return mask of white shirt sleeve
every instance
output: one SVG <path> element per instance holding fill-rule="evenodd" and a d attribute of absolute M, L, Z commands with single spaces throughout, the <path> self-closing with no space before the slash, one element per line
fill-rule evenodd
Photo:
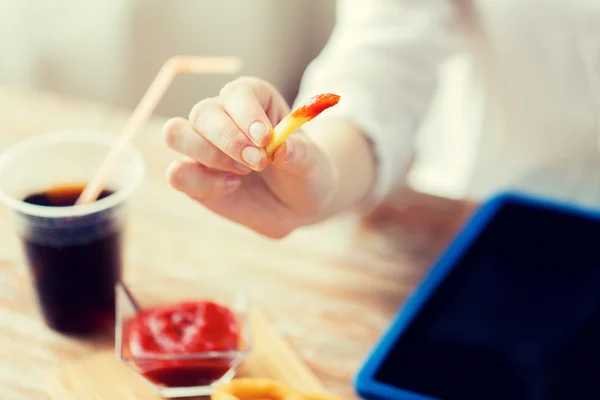
<path fill-rule="evenodd" d="M 337 0 L 337 21 L 329 41 L 320 54 L 307 68 L 301 82 L 297 103 L 318 93 L 331 92 L 341 95 L 341 99 L 338 105 L 324 112 L 324 115 L 335 115 L 349 120 L 365 133 L 372 143 L 377 162 L 377 182 L 371 194 L 360 207 L 365 211 L 380 203 L 395 189 L 403 183 L 412 158 L 414 134 L 426 112 L 437 85 L 437 70 L 441 61 L 456 51 L 460 43 L 454 2 L 445 0 Z"/>

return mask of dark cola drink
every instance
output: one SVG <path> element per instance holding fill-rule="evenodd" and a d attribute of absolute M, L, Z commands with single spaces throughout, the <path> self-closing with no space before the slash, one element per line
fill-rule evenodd
<path fill-rule="evenodd" d="M 122 221 L 119 208 L 110 207 L 87 214 L 78 214 L 67 217 L 54 218 L 50 217 L 28 218 L 27 228 L 21 233 L 30 270 L 39 305 L 45 321 L 50 328 L 63 334 L 85 336 L 105 331 L 113 325 L 115 318 L 115 285 L 121 276 L 122 263 L 121 250 Z M 46 191 L 29 195 L 22 201 L 33 205 L 56 208 L 73 206 L 84 188 L 83 184 L 57 187 Z M 106 190 L 101 193 L 97 201 L 107 198 L 114 192 Z"/>

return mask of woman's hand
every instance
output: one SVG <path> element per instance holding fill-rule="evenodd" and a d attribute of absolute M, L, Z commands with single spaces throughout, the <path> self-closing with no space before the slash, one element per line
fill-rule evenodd
<path fill-rule="evenodd" d="M 172 163 L 167 173 L 170 184 L 217 214 L 248 227 L 268 237 L 281 238 L 296 228 L 320 219 L 335 193 L 336 175 L 330 160 L 309 137 L 300 132 L 293 133 L 274 153 L 272 163 L 268 163 L 265 148 L 270 141 L 272 129 L 291 110 L 280 93 L 270 84 L 257 78 L 240 78 L 224 86 L 218 97 L 205 99 L 194 106 L 189 115 L 189 120 L 175 118 L 168 121 L 163 128 L 164 138 L 169 147 L 186 156 L 187 160 Z"/>

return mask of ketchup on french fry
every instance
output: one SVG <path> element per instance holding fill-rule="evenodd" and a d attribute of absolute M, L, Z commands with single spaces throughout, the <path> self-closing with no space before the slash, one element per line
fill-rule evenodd
<path fill-rule="evenodd" d="M 336 105 L 340 101 L 340 96 L 332 93 L 326 93 L 314 96 L 310 98 L 304 103 L 299 106 L 285 117 L 274 127 L 272 139 L 266 149 L 270 160 L 273 153 L 289 136 L 303 125 L 316 117 L 327 109 Z"/>

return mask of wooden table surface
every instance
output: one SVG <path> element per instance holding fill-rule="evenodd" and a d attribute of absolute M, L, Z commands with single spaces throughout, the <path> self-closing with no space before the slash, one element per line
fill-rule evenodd
<path fill-rule="evenodd" d="M 251 287 L 253 299 L 260 304 L 272 318 L 278 329 L 331 391 L 354 399 L 351 379 L 371 347 L 399 307 L 472 210 L 471 204 L 408 192 L 393 206 L 382 207 L 362 221 L 353 215 L 342 215 L 319 225 L 301 230 L 280 241 L 269 240 L 213 215 L 167 185 L 164 172 L 167 165 L 176 155 L 165 147 L 159 134 L 164 118 L 154 118 L 136 140 L 136 145 L 145 157 L 148 169 L 145 182 L 133 199 L 127 230 L 124 274 L 127 281 L 138 277 L 171 274 L 193 278 L 220 277 L 247 282 Z M 73 340 L 51 332 L 43 324 L 38 314 L 18 241 L 11 226 L 7 209 L 0 207 L 0 399 L 47 399 L 41 383 L 48 368 L 66 360 L 82 357 L 107 344 L 100 341 Z M 51 130 L 67 128 L 92 128 L 117 133 L 124 125 L 129 111 L 50 94 L 0 87 L 0 151 L 19 140 Z"/>

